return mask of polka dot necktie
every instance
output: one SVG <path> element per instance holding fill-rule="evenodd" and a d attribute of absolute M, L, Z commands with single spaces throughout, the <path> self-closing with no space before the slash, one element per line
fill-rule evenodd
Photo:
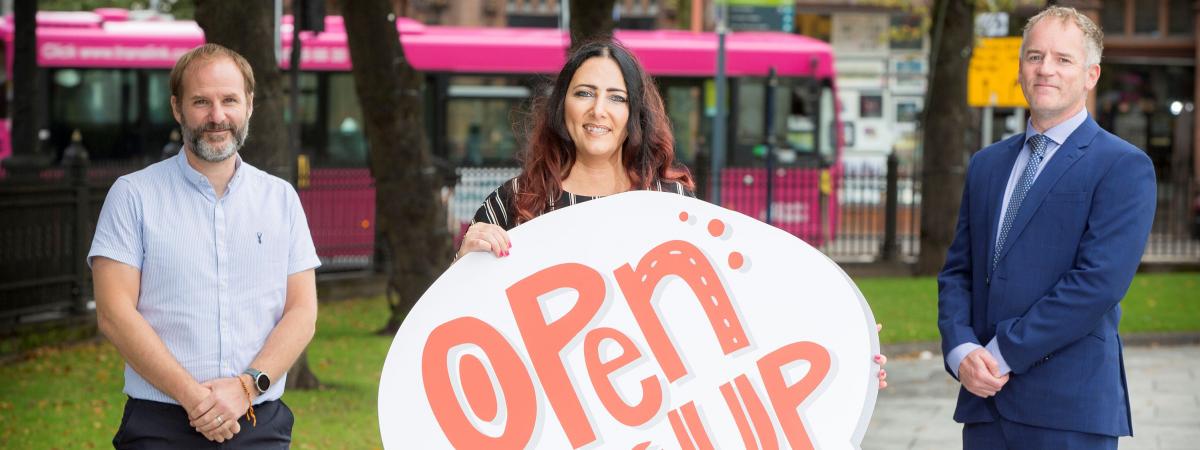
<path fill-rule="evenodd" d="M 1001 224 L 1000 233 L 995 245 L 992 268 L 994 270 L 1005 242 L 1014 220 L 1029 189 L 1033 183 L 1039 166 L 1044 158 L 1049 138 L 1042 134 L 1038 134 L 1029 138 L 1029 144 L 1032 154 L 1009 198 L 1009 203 Z"/>

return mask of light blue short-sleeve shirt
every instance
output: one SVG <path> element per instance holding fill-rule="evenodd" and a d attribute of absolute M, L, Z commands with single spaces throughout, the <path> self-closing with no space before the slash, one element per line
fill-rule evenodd
<path fill-rule="evenodd" d="M 287 276 L 320 266 L 297 193 L 290 184 L 240 160 L 223 197 L 218 199 L 209 181 L 187 163 L 185 152 L 118 179 L 107 194 L 88 257 L 89 267 L 96 256 L 109 258 L 140 269 L 141 281 L 137 308 L 179 363 L 199 382 L 242 374 L 257 355 L 284 312 Z M 175 400 L 153 386 L 126 363 L 124 392 L 133 398 L 178 404 Z M 283 393 L 286 374 L 255 402 L 278 399 Z"/>

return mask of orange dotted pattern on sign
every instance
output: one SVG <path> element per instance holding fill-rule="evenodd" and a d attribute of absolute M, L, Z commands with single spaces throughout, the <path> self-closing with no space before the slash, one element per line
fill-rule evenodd
<path fill-rule="evenodd" d="M 737 270 L 742 268 L 744 264 L 744 259 L 743 255 L 739 252 L 734 251 L 730 254 L 728 258 L 728 263 L 731 268 Z"/>
<path fill-rule="evenodd" d="M 725 225 L 721 220 L 714 219 L 709 222 L 708 226 L 708 230 L 711 235 L 715 237 L 719 237 L 723 235 L 725 231 Z"/>

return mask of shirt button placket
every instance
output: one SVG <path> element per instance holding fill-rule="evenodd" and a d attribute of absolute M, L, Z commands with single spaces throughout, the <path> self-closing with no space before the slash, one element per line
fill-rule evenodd
<path fill-rule="evenodd" d="M 232 370 L 229 359 L 231 352 L 232 337 L 229 331 L 229 317 L 231 306 L 229 301 L 228 282 L 228 256 L 227 233 L 227 220 L 223 204 L 224 199 L 220 199 L 215 202 L 214 228 L 217 260 L 218 292 L 218 324 L 220 337 L 219 342 L 220 376 L 232 376 Z"/>

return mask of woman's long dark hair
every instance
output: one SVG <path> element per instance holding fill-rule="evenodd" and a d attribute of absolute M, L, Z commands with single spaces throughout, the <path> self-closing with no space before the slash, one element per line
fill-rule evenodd
<path fill-rule="evenodd" d="M 694 190 L 694 183 L 686 167 L 677 167 L 674 158 L 674 141 L 670 124 L 661 96 L 652 80 L 629 50 L 615 41 L 599 41 L 585 44 L 572 54 L 556 78 L 549 96 L 542 96 L 535 101 L 532 113 L 532 124 L 528 146 L 523 155 L 523 170 L 517 179 L 518 191 L 515 200 L 519 224 L 545 213 L 550 199 L 558 199 L 562 191 L 562 181 L 568 174 L 575 162 L 576 150 L 568 132 L 565 121 L 565 102 L 570 82 L 580 66 L 591 58 L 607 58 L 613 60 L 621 70 L 628 94 L 629 117 L 627 123 L 627 137 L 621 148 L 622 162 L 634 189 L 648 189 L 656 180 L 680 182 L 689 190 Z"/>

